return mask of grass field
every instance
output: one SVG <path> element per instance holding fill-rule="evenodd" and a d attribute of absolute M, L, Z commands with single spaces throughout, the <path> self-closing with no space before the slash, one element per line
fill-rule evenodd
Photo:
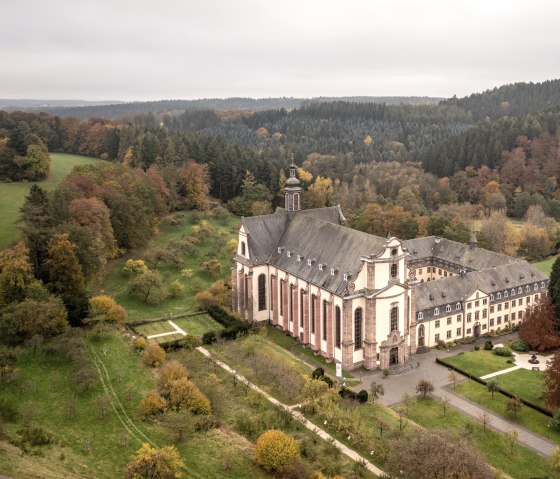
<path fill-rule="evenodd" d="M 462 369 L 478 377 L 512 367 L 514 365 L 506 363 L 508 358 L 504 357 L 498 356 L 491 351 L 482 350 L 464 353 L 445 358 L 445 362 L 446 362 Z"/>
<path fill-rule="evenodd" d="M 523 406 L 520 412 L 515 416 L 510 413 L 506 412 L 506 406 L 509 398 L 501 394 L 494 394 L 494 399 L 492 399 L 491 394 L 487 391 L 486 387 L 472 380 L 468 380 L 457 385 L 455 389 L 450 389 L 455 393 L 460 394 L 466 398 L 477 403 L 517 424 L 548 438 L 553 441 L 560 443 L 560 432 L 554 430 L 548 427 L 550 418 L 539 412 L 529 407 Z M 504 386 L 500 381 L 500 386 Z"/>
<path fill-rule="evenodd" d="M 25 182 L 16 182 L 12 183 L 0 183 L 0 249 L 8 247 L 12 241 L 19 236 L 19 232 L 16 223 L 19 216 L 19 209 L 22 205 L 25 197 L 28 193 L 29 189 L 33 183 Z M 74 166 L 91 163 L 98 160 L 93 158 L 61 153 L 50 153 L 51 160 L 50 173 L 47 179 L 36 183 L 46 190 L 53 190 L 71 170 Z"/>
<path fill-rule="evenodd" d="M 232 256 L 224 245 L 224 241 L 235 238 L 239 219 L 231 215 L 224 219 L 219 219 L 193 212 L 183 212 L 184 220 L 182 224 L 176 225 L 162 224 L 157 235 L 153 237 L 145 249 L 132 252 L 125 257 L 114 260 L 109 264 L 106 277 L 99 289 L 112 296 L 127 310 L 129 321 L 152 319 L 160 318 L 167 314 L 177 314 L 185 312 L 192 312 L 196 310 L 195 296 L 196 292 L 206 289 L 218 278 L 212 278 L 202 270 L 201 263 L 211 258 L 218 258 L 222 266 L 219 278 L 225 278 L 229 275 Z M 183 254 L 184 265 L 178 268 L 170 264 L 160 263 L 157 268 L 162 274 L 167 284 L 180 279 L 185 286 L 184 294 L 178 298 L 169 298 L 158 304 L 151 304 L 145 303 L 129 294 L 126 285 L 131 278 L 121 270 L 128 258 L 145 259 L 145 254 L 150 248 L 159 247 L 166 247 L 172 239 L 179 239 L 184 236 L 192 236 L 192 228 L 199 218 L 206 219 L 214 229 L 214 233 L 200 243 L 193 254 Z M 193 269 L 193 276 L 187 279 L 182 279 L 180 272 L 181 268 Z"/>
<path fill-rule="evenodd" d="M 525 369 L 519 369 L 508 373 L 500 375 L 495 378 L 498 382 L 501 388 L 505 389 L 511 393 L 519 396 L 526 400 L 543 407 L 546 407 L 541 397 L 543 389 L 543 372 L 539 371 L 533 371 Z"/>
<path fill-rule="evenodd" d="M 500 434 L 490 430 L 484 432 L 480 422 L 467 418 L 459 412 L 449 408 L 444 418 L 441 406 L 432 398 L 418 399 L 410 411 L 410 419 L 422 426 L 427 428 L 448 430 L 456 434 L 464 435 L 465 424 L 472 424 L 473 428 L 472 441 L 486 458 L 487 462 L 497 468 L 502 470 L 514 479 L 528 479 L 538 477 L 548 477 L 547 459 L 523 447 L 517 446 L 513 457 L 508 453 L 506 441 Z"/>
<path fill-rule="evenodd" d="M 540 262 L 534 263 L 534 266 L 538 268 L 541 271 L 548 275 L 550 275 L 551 270 L 554 262 L 556 260 L 556 256 L 549 258 Z"/>
<path fill-rule="evenodd" d="M 216 322 L 208 314 L 198 314 L 192 316 L 175 319 L 172 320 L 178 327 L 182 329 L 188 334 L 200 337 L 207 331 L 217 331 L 223 329 L 223 326 Z M 175 328 L 166 321 L 159 321 L 139 326 L 135 326 L 134 329 L 138 334 L 142 334 L 148 336 L 175 331 Z M 160 343 L 178 339 L 174 337 L 176 335 L 169 335 L 158 339 Z M 182 336 L 179 332 L 181 338 Z"/>

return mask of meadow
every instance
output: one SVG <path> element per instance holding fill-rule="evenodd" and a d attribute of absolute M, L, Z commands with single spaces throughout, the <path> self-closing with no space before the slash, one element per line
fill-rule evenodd
<path fill-rule="evenodd" d="M 13 182 L 11 183 L 0 183 L 0 210 L 2 213 L 0 216 L 0 249 L 8 247 L 19 235 L 19 231 L 16 222 L 19 216 L 19 211 L 30 188 L 33 183 L 29 182 Z M 36 183 L 44 189 L 49 191 L 54 190 L 66 175 L 71 171 L 74 166 L 88 164 L 98 160 L 94 158 L 62 153 L 50 153 L 51 160 L 50 173 L 47 179 Z"/>

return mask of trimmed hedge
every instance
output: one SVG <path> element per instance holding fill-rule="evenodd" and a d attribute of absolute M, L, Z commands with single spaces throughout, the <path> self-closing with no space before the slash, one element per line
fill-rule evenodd
<path fill-rule="evenodd" d="M 207 332 L 202 337 L 203 344 L 211 344 L 217 340 L 218 338 L 226 340 L 233 340 L 241 336 L 245 336 L 251 328 L 249 324 L 217 305 L 209 305 L 206 312 L 216 321 L 226 328 L 217 332 L 213 331 Z"/>
<path fill-rule="evenodd" d="M 506 357 L 512 356 L 512 352 L 508 349 L 504 347 L 497 347 L 493 349 L 494 354 L 495 354 L 499 356 Z"/>

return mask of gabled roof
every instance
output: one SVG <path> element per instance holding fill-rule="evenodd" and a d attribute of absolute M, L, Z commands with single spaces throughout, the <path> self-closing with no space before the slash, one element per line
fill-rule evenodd
<path fill-rule="evenodd" d="M 270 264 L 313 284 L 339 295 L 344 295 L 348 281 L 344 281 L 344 273 L 352 274 L 350 281 L 355 280 L 362 264 L 361 257 L 367 254 L 379 253 L 385 243 L 385 239 L 320 219 L 308 214 L 297 214 L 289 224 L 284 234 L 278 243 L 278 247 L 283 247 L 282 253 L 274 252 L 270 259 Z M 319 264 L 327 265 L 322 270 L 319 269 Z M 312 265 L 308 265 L 308 259 L 314 260 Z M 331 268 L 336 270 L 335 274 L 331 276 Z M 288 251 L 292 253 L 290 257 L 286 256 Z M 303 256 L 298 262 L 298 255 Z"/>

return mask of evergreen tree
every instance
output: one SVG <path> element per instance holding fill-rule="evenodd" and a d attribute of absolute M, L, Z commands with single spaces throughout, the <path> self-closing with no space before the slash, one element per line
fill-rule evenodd
<path fill-rule="evenodd" d="M 556 319 L 560 318 L 560 256 L 558 256 L 553 264 L 550 276 L 549 288 L 549 294 L 556 313 Z"/>

